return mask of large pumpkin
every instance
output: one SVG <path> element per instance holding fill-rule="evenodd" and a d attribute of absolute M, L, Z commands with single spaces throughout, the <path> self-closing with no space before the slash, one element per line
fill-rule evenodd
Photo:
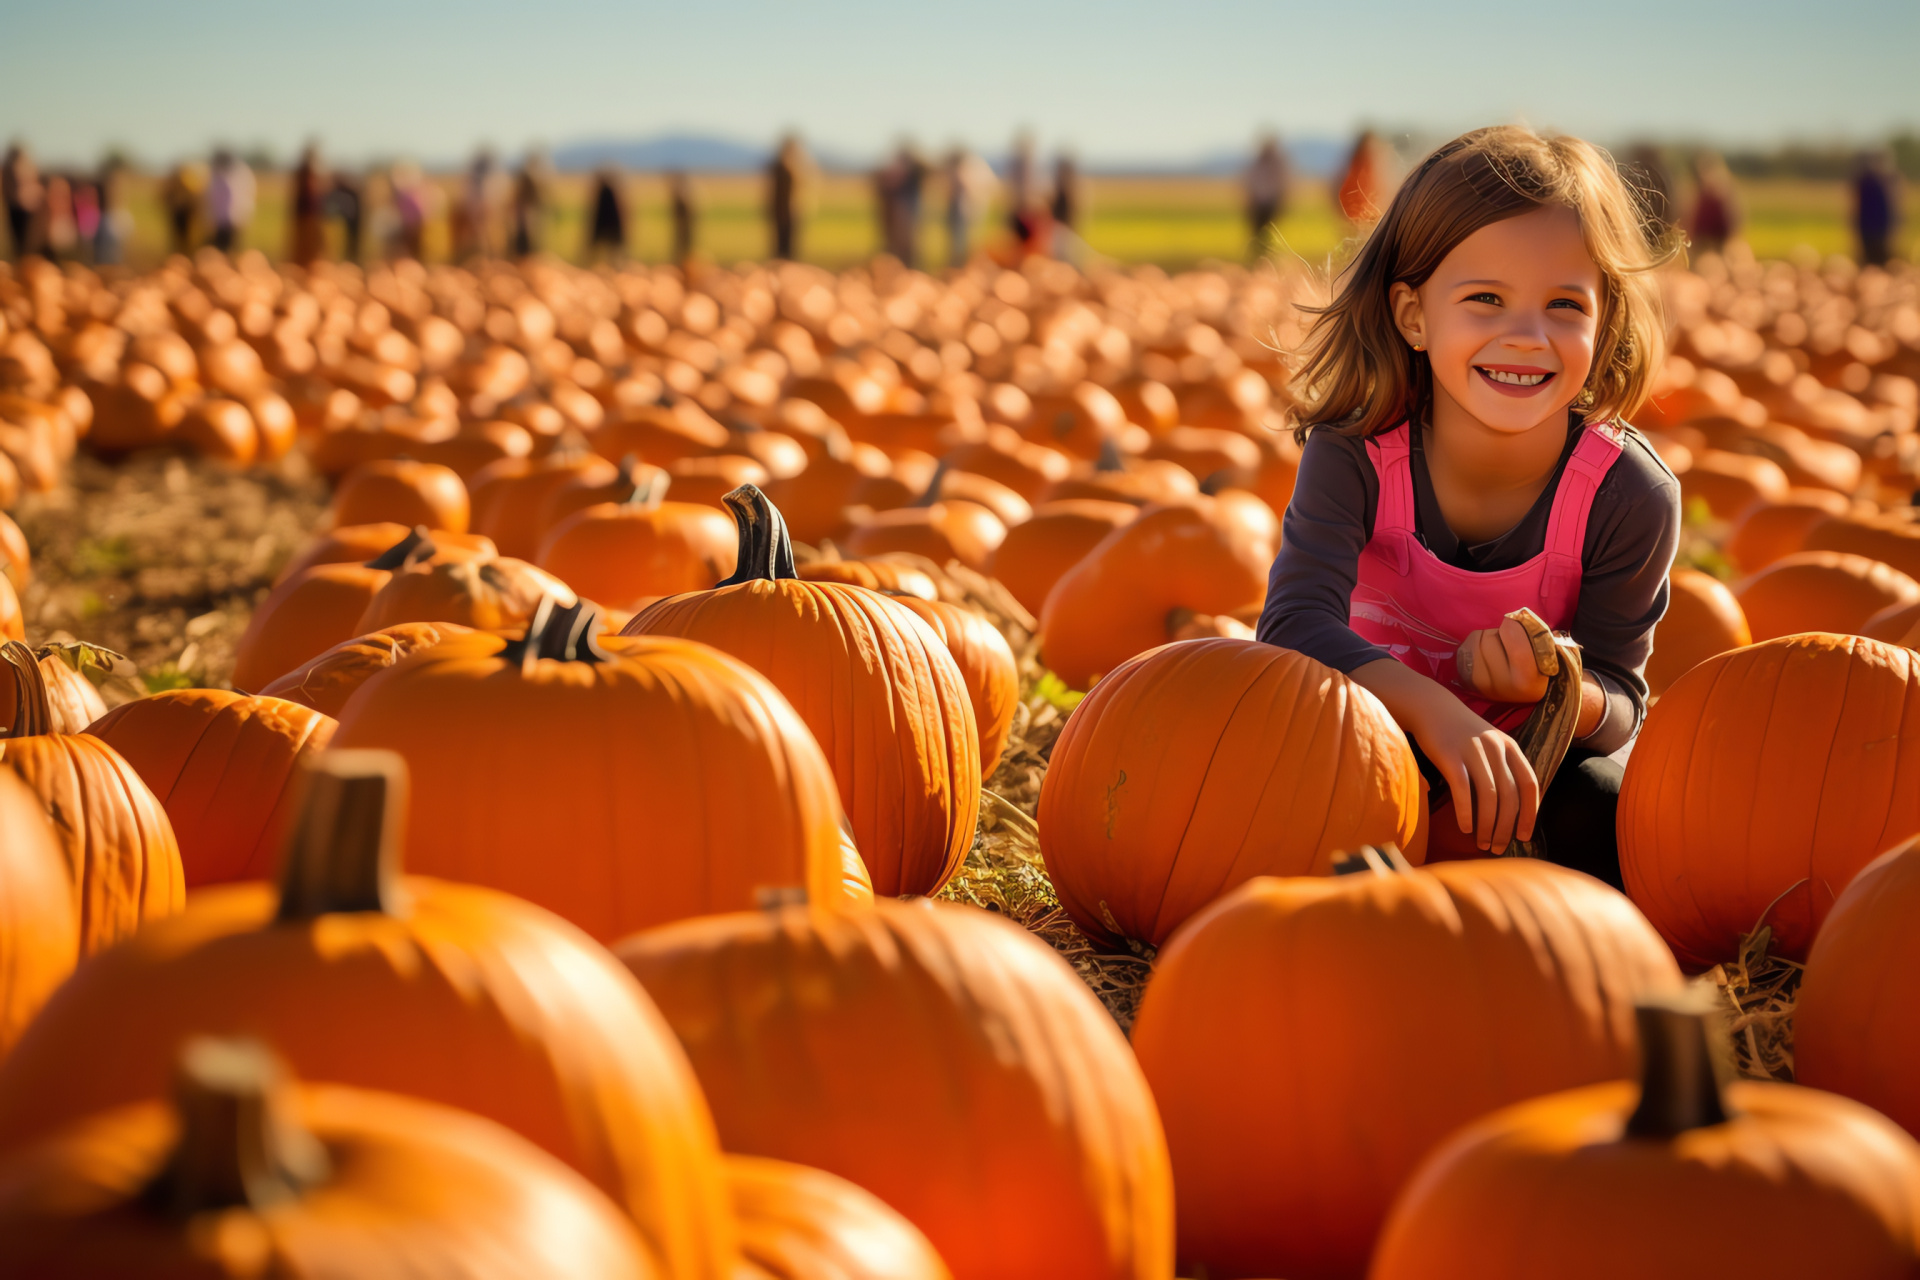
<path fill-rule="evenodd" d="M 1063 905 L 1087 935 L 1111 947 L 1130 941 L 1158 946 L 1195 911 L 1254 876 L 1326 874 L 1336 853 L 1366 843 L 1393 843 L 1422 858 L 1425 792 L 1407 741 L 1376 697 L 1344 676 L 1304 655 L 1255 641 L 1210 638 L 1167 645 L 1120 665 L 1081 702 L 1054 746 L 1037 809 L 1042 853 Z"/>
<path fill-rule="evenodd" d="M 362 1280 L 510 1274 L 525 1279 L 653 1280 L 660 1274 L 628 1220 L 577 1173 L 497 1125 L 429 1102 L 338 1086 L 289 1085 L 263 1047 L 246 1041 L 198 1038 L 183 1047 L 171 1105 L 151 1101 L 86 1119 L 0 1161 L 0 1271 L 47 1280 L 114 1280 L 126 1276 L 351 1275 Z"/>
<path fill-rule="evenodd" d="M 199 893 L 185 913 L 154 924 L 93 959 L 69 980 L 0 1070 L 0 1150 L 12 1149 L 109 1108 L 163 1097 L 178 1043 L 191 1034 L 259 1036 L 305 1078 L 400 1093 L 471 1111 L 502 1124 L 572 1165 L 626 1208 L 670 1274 L 725 1280 L 735 1250 L 712 1123 L 683 1054 L 645 996 L 620 966 L 571 926 L 532 905 L 485 888 L 397 874 L 404 770 L 388 753 L 334 752 L 320 758 L 276 885 L 234 885 Z"/>
<path fill-rule="evenodd" d="M 1127 503 L 1094 499 L 1076 499 L 1043 503 L 1028 521 L 1012 527 L 987 564 L 987 573 L 1002 583 L 1029 612 L 1038 617 L 1054 584 L 1116 529 L 1126 525 L 1139 515 L 1139 507 Z"/>
<path fill-rule="evenodd" d="M 1806 1088 L 1750 1081 L 1718 1086 L 1700 1014 L 1651 1007 L 1642 1012 L 1643 1062 L 1638 1080 L 1619 1080 L 1522 1102 L 1472 1123 L 1434 1152 L 1397 1204 L 1368 1275 L 1374 1280 L 1604 1280 L 1699 1280 L 1704 1277 L 1803 1276 L 1850 1280 L 1911 1275 L 1920 1264 L 1920 1147 L 1881 1116 L 1843 1098 Z"/>
<path fill-rule="evenodd" d="M 0 769 L 0 1061 L 4 1059 L 53 990 L 65 979 L 78 960 L 80 931 L 71 880 L 54 832 L 36 795 L 8 769 Z"/>
<path fill-rule="evenodd" d="M 1670 595 L 1668 609 L 1653 632 L 1653 650 L 1644 669 L 1650 692 L 1660 695 L 1682 675 L 1711 656 L 1752 643 L 1753 638 L 1738 599 L 1726 585 L 1710 574 L 1684 567 L 1674 567 L 1669 576 Z"/>
<path fill-rule="evenodd" d="M 1133 1044 L 1161 1110 L 1173 1162 L 1182 1261 L 1222 1275 L 1347 1276 L 1362 1273 L 1390 1204 L 1423 1157 L 1455 1127 L 1496 1107 L 1548 1091 L 1619 1078 L 1636 1060 L 1633 1002 L 1646 994 L 1679 989 L 1680 976 L 1659 938 L 1626 898 L 1587 876 L 1528 858 L 1483 859 L 1396 870 L 1371 853 L 1356 875 L 1251 880 L 1190 921 L 1161 954 L 1135 1026 Z"/>
<path fill-rule="evenodd" d="M 950 1280 L 948 1269 L 923 1233 L 874 1194 L 826 1171 L 762 1157 L 730 1155 L 725 1157 L 727 1181 L 739 1231 L 743 1265 L 739 1280 Z"/>
<path fill-rule="evenodd" d="M 827 755 L 851 829 L 879 895 L 932 894 L 957 871 L 971 842 L 979 801 L 980 776 L 977 731 L 964 679 L 944 644 L 903 605 L 865 588 L 797 579 L 781 515 L 756 488 L 744 487 L 727 496 L 739 528 L 738 570 L 717 588 L 657 602 L 635 617 L 624 634 L 681 636 L 720 648 L 767 676 L 798 712 Z"/>
<path fill-rule="evenodd" d="M 1913 972 L 1920 959 L 1920 934 L 1912 927 L 1920 908 L 1920 840 L 1919 836 L 1886 853 L 1863 869 L 1839 896 L 1813 944 L 1794 1010 L 1794 1075 L 1800 1083 L 1841 1094 L 1869 1105 L 1914 1133 L 1920 1133 L 1920 1010 L 1897 991 L 1898 976 Z"/>
<path fill-rule="evenodd" d="M 110 747 L 91 735 L 53 731 L 41 663 L 21 644 L 9 640 L 0 659 L 18 682 L 17 713 L 9 736 L 0 739 L 0 769 L 9 769 L 34 792 L 52 822 L 71 881 L 82 956 L 90 955 L 138 928 L 142 921 L 176 912 L 184 900 L 184 876 L 179 850 L 164 808 L 131 766 Z"/>
<path fill-rule="evenodd" d="M 734 572 L 737 538 L 729 515 L 706 505 L 664 500 L 669 480 L 664 472 L 652 468 L 653 483 L 631 489 L 625 500 L 601 502 L 565 513 L 543 536 L 536 563 L 586 597 L 613 608 L 631 609 L 660 596 L 706 589 Z"/>
<path fill-rule="evenodd" d="M 1719 655 L 1681 677 L 1651 710 L 1626 768 L 1619 804 L 1618 833 L 1624 886 L 1689 969 L 1702 969 L 1735 956 L 1740 938 L 1764 920 L 1772 929 L 1776 951 L 1801 960 L 1836 898 L 1867 861 L 1920 830 L 1920 654 L 1860 637 L 1814 634 L 1787 637 Z"/>
<path fill-rule="evenodd" d="M 1249 494 L 1233 491 L 1214 498 L 1194 498 L 1180 504 L 1147 509 L 1133 522 L 1114 531 L 1057 581 L 1040 614 L 1042 661 L 1071 687 L 1083 690 L 1133 656 L 1171 640 L 1170 619 L 1178 609 L 1205 615 L 1229 614 L 1261 605 L 1278 537 L 1278 524 L 1269 508 Z"/>
<path fill-rule="evenodd" d="M 416 787 L 406 846 L 412 869 L 510 892 L 555 912 L 604 942 L 668 920 L 752 906 L 758 890 L 801 887 L 823 902 L 845 901 L 834 777 L 803 724 L 771 684 L 741 663 L 706 646 L 660 636 L 619 640 L 604 652 L 591 640 L 592 612 L 542 610 L 522 641 L 475 633 L 450 639 L 370 679 L 343 709 L 338 745 L 394 749 L 407 759 Z"/>
<path fill-rule="evenodd" d="M 1887 609 L 1920 602 L 1920 582 L 1877 560 L 1858 555 L 1828 551 L 1806 551 L 1785 556 L 1741 583 L 1735 591 L 1756 640 L 1765 640 L 1810 631 L 1859 634 L 1869 618 Z"/>
<path fill-rule="evenodd" d="M 1085 1276 L 1166 1280 L 1171 1263 L 1172 1217 L 1164 1145 L 1152 1098 L 1116 1026 L 1058 955 L 1017 926 L 976 909 L 922 900 L 904 904 L 880 899 L 869 912 L 833 913 L 786 908 L 684 922 L 631 938 L 617 949 L 680 1036 L 715 1114 L 724 1148 L 823 1168 L 874 1192 L 925 1232 L 959 1280 L 1076 1280 Z"/>
<path fill-rule="evenodd" d="M 299 769 L 329 743 L 336 721 L 305 706 L 275 698 L 208 689 L 165 691 L 123 704 L 90 726 L 87 731 L 124 757 L 163 805 L 178 843 L 187 887 L 265 877 L 270 873 L 293 812 L 292 784 Z"/>
<path fill-rule="evenodd" d="M 474 628 L 451 622 L 411 622 L 395 624 L 339 643 L 260 690 L 264 694 L 305 705 L 337 719 L 348 698 L 371 677 L 414 653 L 452 637 L 470 634 Z"/>

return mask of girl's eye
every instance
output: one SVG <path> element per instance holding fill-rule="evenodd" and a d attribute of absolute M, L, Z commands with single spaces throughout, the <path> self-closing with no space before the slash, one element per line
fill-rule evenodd
<path fill-rule="evenodd" d="M 1549 302 L 1549 309 L 1562 308 L 1575 310 L 1584 314 L 1586 308 L 1579 302 L 1572 299 L 1557 299 Z"/>
<path fill-rule="evenodd" d="M 1489 292 L 1483 292 L 1468 296 L 1464 301 L 1475 302 L 1481 302 L 1497 305 L 1501 302 L 1497 294 Z"/>

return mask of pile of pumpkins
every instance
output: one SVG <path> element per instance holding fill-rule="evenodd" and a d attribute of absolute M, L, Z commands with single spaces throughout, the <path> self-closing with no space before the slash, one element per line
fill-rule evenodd
<path fill-rule="evenodd" d="M 1090 277 L 1051 262 L 933 279 L 884 263 L 836 277 L 797 265 L 682 275 L 661 268 L 287 269 L 210 257 L 131 280 L 38 286 L 25 321 L 61 367 L 90 325 L 147 317 L 118 364 L 78 374 L 103 451 L 194 438 L 156 409 L 168 397 L 249 406 L 206 371 L 244 345 L 291 416 L 290 446 L 337 479 L 332 517 L 256 609 L 229 690 L 169 690 L 106 709 L 71 647 L 6 644 L 0 688 L 0 1271 L 53 1276 L 140 1272 L 848 1277 L 1894 1275 L 1920 1266 L 1920 1005 L 1883 998 L 1887 974 L 1920 957 L 1920 652 L 1867 633 L 1920 596 L 1901 560 L 1920 540 L 1902 508 L 1914 422 L 1898 400 L 1912 277 L 1850 277 L 1855 317 L 1896 336 L 1848 413 L 1745 393 L 1719 426 L 1701 333 L 1744 295 L 1712 293 L 1662 380 L 1656 440 L 1731 560 L 1773 507 L 1826 502 L 1790 547 L 1734 585 L 1679 569 L 1655 657 L 1673 662 L 1627 768 L 1619 831 L 1626 892 L 1531 859 L 1426 862 L 1427 794 L 1405 739 L 1370 692 L 1309 658 L 1250 638 L 1298 452 L 1272 425 L 1287 379 L 1257 336 L 1288 315 L 1297 283 L 1227 271 Z M 1037 806 L 1039 853 L 1065 913 L 1094 945 L 1152 958 L 1154 971 L 1129 1040 L 1057 952 L 1007 919 L 934 897 L 960 871 L 1018 704 L 1028 640 L 1060 685 L 1087 691 L 1053 748 Z M 1691 974 L 1731 958 L 1759 920 L 1806 973 L 1798 1019 L 1799 1085 L 1723 1081 Z M 199 369 L 143 400 L 134 341 L 176 335 Z M 1763 462 L 1795 483 L 1737 498 Z"/>

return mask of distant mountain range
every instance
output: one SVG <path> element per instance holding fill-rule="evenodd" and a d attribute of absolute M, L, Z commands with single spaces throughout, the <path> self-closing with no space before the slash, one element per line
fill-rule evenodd
<path fill-rule="evenodd" d="M 579 172 L 609 164 L 634 172 L 688 171 L 713 173 L 755 171 L 768 163 L 772 147 L 702 134 L 678 133 L 638 139 L 586 139 L 553 148 L 550 159 L 560 171 Z M 1129 161 L 1117 158 L 1089 160 L 1083 166 L 1088 173 L 1113 175 L 1222 176 L 1239 173 L 1247 165 L 1251 150 L 1219 150 L 1187 160 Z M 1285 145 L 1295 170 L 1304 176 L 1327 176 L 1339 172 L 1347 160 L 1351 143 L 1339 140 L 1309 137 L 1286 140 Z M 816 161 L 828 170 L 857 171 L 872 167 L 877 161 L 822 148 L 814 152 Z M 1005 153 L 986 155 L 997 169 L 1005 165 Z"/>

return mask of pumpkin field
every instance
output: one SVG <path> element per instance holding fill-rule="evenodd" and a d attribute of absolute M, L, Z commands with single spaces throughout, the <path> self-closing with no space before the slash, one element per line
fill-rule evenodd
<path fill-rule="evenodd" d="M 1385 705 L 1354 679 L 1254 636 L 1299 461 L 1289 359 L 1326 284 L 1295 264 L 1079 267 L 1042 257 L 926 275 L 883 257 L 864 265 L 282 264 L 209 250 L 144 271 L 0 265 L 0 1275 L 629 1277 L 662 1280 L 1210 1280 L 1226 1277 L 1900 1277 L 1920 1264 L 1920 752 L 1920 271 L 1734 250 L 1662 276 L 1670 350 L 1636 426 L 1680 482 L 1686 523 L 1647 677 L 1655 699 L 1626 763 L 1617 825 L 1624 890 L 1529 856 L 1429 861 L 1429 787 Z"/>

